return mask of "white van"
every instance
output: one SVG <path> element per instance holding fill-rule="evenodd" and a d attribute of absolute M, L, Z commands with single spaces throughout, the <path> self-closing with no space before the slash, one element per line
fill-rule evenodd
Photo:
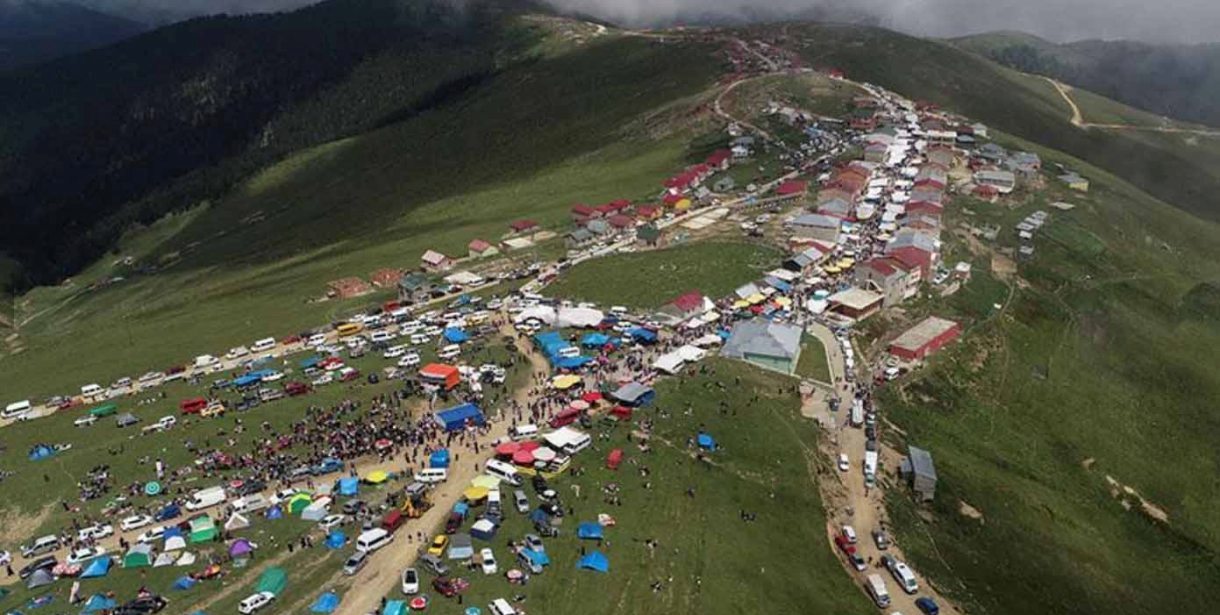
<path fill-rule="evenodd" d="M 445 360 L 450 360 L 457 357 L 461 351 L 460 346 L 456 344 L 452 344 L 444 347 L 437 354 L 438 358 Z"/>
<path fill-rule="evenodd" d="M 255 493 L 243 497 L 238 499 L 233 502 L 233 507 L 236 512 L 242 514 L 260 511 L 268 508 L 270 505 L 269 501 L 263 495 Z"/>
<path fill-rule="evenodd" d="M 216 486 L 199 490 L 192 495 L 190 500 L 185 504 L 185 508 L 189 511 L 194 511 L 210 507 L 224 502 L 228 499 L 224 488 L 220 486 Z"/>
<path fill-rule="evenodd" d="M 889 594 L 882 577 L 878 574 L 871 574 L 867 576 L 866 589 L 879 608 L 887 608 L 891 603 Z"/>
<path fill-rule="evenodd" d="M 498 460 L 492 459 L 486 462 L 485 469 L 486 474 L 497 478 L 514 486 L 521 486 L 522 480 L 515 467 L 510 464 Z"/>
<path fill-rule="evenodd" d="M 200 355 L 195 358 L 194 365 L 196 369 L 208 369 L 218 364 L 219 360 L 214 356 L 204 354 L 206 355 Z"/>
<path fill-rule="evenodd" d="M 493 504 L 497 506 L 501 505 L 502 499 L 501 493 L 499 489 L 493 489 L 488 491 L 487 501 L 489 506 L 493 505 Z"/>
<path fill-rule="evenodd" d="M 447 469 L 443 468 L 427 468 L 419 471 L 414 474 L 414 480 L 421 483 L 430 484 L 444 482 L 447 478 Z"/>
<path fill-rule="evenodd" d="M 360 551 L 371 552 L 375 551 L 391 543 L 393 539 L 393 535 L 386 530 L 381 528 L 377 528 L 366 531 L 360 534 L 356 541 L 356 549 Z"/>
<path fill-rule="evenodd" d="M 885 562 L 892 575 L 905 592 L 912 595 L 918 592 L 918 583 L 914 574 L 907 564 L 896 559 L 890 558 Z"/>
<path fill-rule="evenodd" d="M 31 410 L 32 406 L 30 400 L 24 400 L 8 404 L 0 415 L 1 419 L 17 419 L 25 417 L 27 413 Z"/>
<path fill-rule="evenodd" d="M 81 387 L 81 396 L 88 398 L 92 398 L 101 395 L 105 390 L 98 384 L 88 384 Z"/>
<path fill-rule="evenodd" d="M 525 424 L 514 427 L 510 432 L 510 438 L 515 441 L 533 438 L 536 437 L 539 432 L 538 426 L 534 424 Z"/>
<path fill-rule="evenodd" d="M 507 600 L 501 598 L 497 598 L 488 605 L 488 611 L 493 615 L 517 615 L 517 611 L 513 608 Z"/>
<path fill-rule="evenodd" d="M 274 349 L 276 345 L 276 339 L 269 337 L 255 341 L 251 347 L 251 351 L 255 353 L 259 353 L 268 351 Z"/>
<path fill-rule="evenodd" d="M 48 535 L 36 539 L 30 546 L 22 546 L 20 549 L 23 557 L 28 559 L 42 554 L 52 552 L 58 550 L 61 546 L 61 542 L 59 537 L 55 535 Z"/>

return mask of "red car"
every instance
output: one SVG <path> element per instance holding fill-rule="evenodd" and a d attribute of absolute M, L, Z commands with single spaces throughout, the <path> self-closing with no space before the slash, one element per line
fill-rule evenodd
<path fill-rule="evenodd" d="M 444 576 L 439 576 L 434 579 L 432 584 L 435 590 L 446 597 L 452 597 L 466 590 L 469 586 L 469 582 L 461 578 L 452 578 Z"/>
<path fill-rule="evenodd" d="M 445 526 L 445 534 L 454 534 L 459 530 L 463 521 L 463 517 L 460 513 L 452 512 L 447 518 Z"/>
<path fill-rule="evenodd" d="M 854 554 L 857 548 L 843 535 L 840 534 L 835 536 L 835 545 L 844 553 L 848 555 Z"/>
<path fill-rule="evenodd" d="M 184 414 L 199 414 L 208 404 L 208 399 L 201 397 L 195 397 L 182 400 L 179 405 L 180 411 Z"/>
<path fill-rule="evenodd" d="M 309 385 L 305 383 L 297 381 L 292 381 L 285 384 L 283 388 L 286 394 L 290 396 L 296 396 L 305 394 L 310 391 Z"/>

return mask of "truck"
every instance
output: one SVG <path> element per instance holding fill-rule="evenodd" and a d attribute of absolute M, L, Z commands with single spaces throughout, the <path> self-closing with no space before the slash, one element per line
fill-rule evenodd
<path fill-rule="evenodd" d="M 862 426 L 864 422 L 864 405 L 862 400 L 858 398 L 853 400 L 850 419 L 852 426 L 858 428 Z"/>
<path fill-rule="evenodd" d="M 865 453 L 863 466 L 866 485 L 872 486 L 875 483 L 878 463 L 878 453 L 875 451 L 866 451 Z"/>
<path fill-rule="evenodd" d="M 871 574 L 867 576 L 866 587 L 870 596 L 879 608 L 887 608 L 891 603 L 889 594 L 883 579 L 879 574 Z"/>

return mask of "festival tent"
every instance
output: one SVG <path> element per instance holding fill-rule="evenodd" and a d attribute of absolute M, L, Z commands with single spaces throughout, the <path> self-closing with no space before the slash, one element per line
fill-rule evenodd
<path fill-rule="evenodd" d="M 177 560 L 174 565 L 181 567 L 190 566 L 194 564 L 197 560 L 197 556 L 190 552 L 184 552 Z"/>
<path fill-rule="evenodd" d="M 607 573 L 609 569 L 609 562 L 607 557 L 599 551 L 594 551 L 582 557 L 578 561 L 578 568 L 581 569 L 591 570 L 603 573 Z"/>
<path fill-rule="evenodd" d="M 471 480 L 471 487 L 482 487 L 489 490 L 498 488 L 501 480 L 496 477 L 485 474 L 482 474 Z"/>
<path fill-rule="evenodd" d="M 338 480 L 338 494 L 341 496 L 353 496 L 357 495 L 358 491 L 359 480 L 355 477 L 345 477 Z"/>
<path fill-rule="evenodd" d="M 123 568 L 133 568 L 146 567 L 151 565 L 152 555 L 152 546 L 145 543 L 138 543 L 130 548 L 123 558 Z"/>
<path fill-rule="evenodd" d="M 277 596 L 283 591 L 286 586 L 287 580 L 286 572 L 281 568 L 277 567 L 267 568 L 260 578 L 255 591 L 258 592 L 269 592 Z"/>
<path fill-rule="evenodd" d="M 697 436 L 697 443 L 699 447 L 704 449 L 713 450 L 717 447 L 713 437 L 709 434 L 705 433 L 699 433 Z"/>
<path fill-rule="evenodd" d="M 541 446 L 532 451 L 533 457 L 536 461 L 547 463 L 555 460 L 558 455 L 555 450 L 545 446 Z"/>
<path fill-rule="evenodd" d="M 471 536 L 485 541 L 490 541 L 494 539 L 497 529 L 495 523 L 487 519 L 480 519 L 473 524 L 470 531 Z"/>
<path fill-rule="evenodd" d="M 707 352 L 699 347 L 688 344 L 678 348 L 676 352 L 685 362 L 696 362 L 701 360 L 706 356 Z"/>
<path fill-rule="evenodd" d="M 180 535 L 175 535 L 165 539 L 164 546 L 164 551 L 173 551 L 185 549 L 187 545 L 185 537 L 179 534 Z"/>
<path fill-rule="evenodd" d="M 583 380 L 580 376 L 570 375 L 562 375 L 554 377 L 551 382 L 552 387 L 558 390 L 566 390 L 583 382 Z"/>
<path fill-rule="evenodd" d="M 495 454 L 500 457 L 511 457 L 519 448 L 519 443 L 508 441 L 510 442 L 503 442 L 497 445 L 495 449 Z"/>
<path fill-rule="evenodd" d="M 581 345 L 585 347 L 594 348 L 598 348 L 603 347 L 611 342 L 611 339 L 608 335 L 600 333 L 588 333 L 581 338 Z"/>
<path fill-rule="evenodd" d="M 177 558 L 174 553 L 166 552 L 161 552 L 154 561 L 153 568 L 169 566 L 173 564 Z"/>
<path fill-rule="evenodd" d="M 435 413 L 435 419 L 441 427 L 450 432 L 462 430 L 470 423 L 480 426 L 485 425 L 485 418 L 477 405 L 468 403 Z"/>
<path fill-rule="evenodd" d="M 406 602 L 399 600 L 391 600 L 386 602 L 385 606 L 381 610 L 380 615 L 407 615 L 408 609 Z"/>
<path fill-rule="evenodd" d="M 464 518 L 468 515 L 469 511 L 469 503 L 462 501 L 457 501 L 452 508 L 452 512 L 457 514 Z"/>
<path fill-rule="evenodd" d="M 341 600 L 340 596 L 336 593 L 332 591 L 328 591 L 321 594 L 318 598 L 310 607 L 310 612 L 315 613 L 331 613 L 335 611 Z"/>
<path fill-rule="evenodd" d="M 450 464 L 450 454 L 448 449 L 439 449 L 432 452 L 429 458 L 429 468 L 448 468 Z"/>
<path fill-rule="evenodd" d="M 118 607 L 118 602 L 114 599 L 99 593 L 92 596 L 85 602 L 82 614 L 86 615 L 92 613 L 110 611 Z"/>
<path fill-rule="evenodd" d="M 555 326 L 562 328 L 590 328 L 595 327 L 601 323 L 605 318 L 605 314 L 599 310 L 591 308 L 572 307 L 570 308 L 560 308 L 557 315 Z"/>
<path fill-rule="evenodd" d="M 658 335 L 656 331 L 642 327 L 635 327 L 626 331 L 626 335 L 630 337 L 637 342 L 644 344 L 655 344 L 658 340 Z"/>
<path fill-rule="evenodd" d="M 241 514 L 236 512 L 224 523 L 224 529 L 227 531 L 231 531 L 248 528 L 250 524 L 249 520 Z"/>
<path fill-rule="evenodd" d="M 532 465 L 535 459 L 532 451 L 520 449 L 514 453 L 512 457 L 512 462 L 519 465 L 526 466 Z"/>
<path fill-rule="evenodd" d="M 340 549 L 346 544 L 347 540 L 345 533 L 339 530 L 332 530 L 327 536 L 324 543 L 327 548 L 334 550 Z"/>
<path fill-rule="evenodd" d="M 26 582 L 27 588 L 32 589 L 53 583 L 55 579 L 50 570 L 46 568 L 40 568 L 30 575 Z"/>
<path fill-rule="evenodd" d="M 383 470 L 374 470 L 365 475 L 362 479 L 367 483 L 375 485 L 380 484 L 389 479 L 389 473 Z"/>
<path fill-rule="evenodd" d="M 108 555 L 103 555 L 91 560 L 85 567 L 82 573 L 80 574 L 80 578 L 85 579 L 90 578 L 103 577 L 107 575 L 112 565 L 112 558 Z"/>
<path fill-rule="evenodd" d="M 523 555 L 531 562 L 539 566 L 546 566 L 550 564 L 549 556 L 544 552 L 540 551 L 536 551 L 528 548 L 524 548 L 519 552 Z"/>
<path fill-rule="evenodd" d="M 283 509 L 278 505 L 272 507 L 268 509 L 265 515 L 267 519 L 272 520 L 277 520 L 283 518 Z"/>
<path fill-rule="evenodd" d="M 583 522 L 578 525 L 577 536 L 581 539 L 592 539 L 599 540 L 603 538 L 603 528 L 599 523 L 593 522 Z"/>
<path fill-rule="evenodd" d="M 320 521 L 328 514 L 328 510 L 332 500 L 328 497 L 322 497 L 312 503 L 301 512 L 301 520 L 312 521 Z"/>
<path fill-rule="evenodd" d="M 652 363 L 652 369 L 672 375 L 678 373 L 684 365 L 684 361 L 678 352 L 670 352 L 659 357 Z"/>
<path fill-rule="evenodd" d="M 532 320 L 536 320 L 549 326 L 554 324 L 557 318 L 556 310 L 553 307 L 541 305 L 526 308 L 514 316 L 514 323 L 518 324 Z"/>
<path fill-rule="evenodd" d="M 619 448 L 615 448 L 607 455 L 606 465 L 608 469 L 617 470 L 621 463 L 624 455 L 623 450 Z"/>
<path fill-rule="evenodd" d="M 210 516 L 205 515 L 194 519 L 190 522 L 190 541 L 192 544 L 210 541 L 216 538 L 219 533 L 214 522 Z"/>
<path fill-rule="evenodd" d="M 31 461 L 39 461 L 50 457 L 55 454 L 55 450 L 50 446 L 43 444 L 38 444 L 31 448 L 28 454 L 28 459 Z"/>
<path fill-rule="evenodd" d="M 610 395 L 623 404 L 628 406 L 637 407 L 649 405 L 655 397 L 655 390 L 650 387 L 635 381 L 622 385 Z"/>
<path fill-rule="evenodd" d="M 552 362 L 553 366 L 559 369 L 564 369 L 571 370 L 578 369 L 582 367 L 593 360 L 591 357 L 581 356 L 576 356 L 572 357 L 559 357 Z"/>
<path fill-rule="evenodd" d="M 184 591 L 189 589 L 196 585 L 198 581 L 189 576 L 185 575 L 178 578 L 173 584 L 173 588 L 177 590 Z"/>
<path fill-rule="evenodd" d="M 487 498 L 489 490 L 487 487 L 473 486 L 464 490 L 463 496 L 469 503 L 478 503 Z"/>
<path fill-rule="evenodd" d="M 243 556 L 247 556 L 253 551 L 255 547 L 249 540 L 242 538 L 233 542 L 228 551 L 230 556 L 235 558 Z"/>
<path fill-rule="evenodd" d="M 305 493 L 296 493 L 287 502 L 287 512 L 292 515 L 297 515 L 312 503 L 312 499 L 310 495 Z"/>
<path fill-rule="evenodd" d="M 611 410 L 610 414 L 617 419 L 622 420 L 630 420 L 633 415 L 633 409 L 630 407 L 621 405 L 617 405 Z"/>
<path fill-rule="evenodd" d="M 449 327 L 444 330 L 443 335 L 446 341 L 453 344 L 462 343 L 467 341 L 471 338 L 466 332 L 459 328 L 455 327 Z"/>
<path fill-rule="evenodd" d="M 455 533 L 450 538 L 447 553 L 448 558 L 454 560 L 466 560 L 472 558 L 474 554 L 472 539 L 470 534 L 460 533 Z"/>

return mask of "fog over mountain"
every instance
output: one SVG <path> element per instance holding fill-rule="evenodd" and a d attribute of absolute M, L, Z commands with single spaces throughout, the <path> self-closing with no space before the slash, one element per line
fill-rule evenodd
<path fill-rule="evenodd" d="M 547 0 L 561 9 L 581 12 L 615 22 L 635 26 L 738 19 L 835 18 L 870 21 L 900 31 L 929 36 L 955 36 L 997 29 L 1026 31 L 1056 41 L 1123 38 L 1153 42 L 1220 42 L 1220 3 L 1215 0 L 1164 0 L 1152 3 L 1139 0 Z M 78 0 L 84 4 L 105 11 L 146 21 L 170 21 L 194 15 L 285 10 L 309 4 L 314 0 Z"/>

